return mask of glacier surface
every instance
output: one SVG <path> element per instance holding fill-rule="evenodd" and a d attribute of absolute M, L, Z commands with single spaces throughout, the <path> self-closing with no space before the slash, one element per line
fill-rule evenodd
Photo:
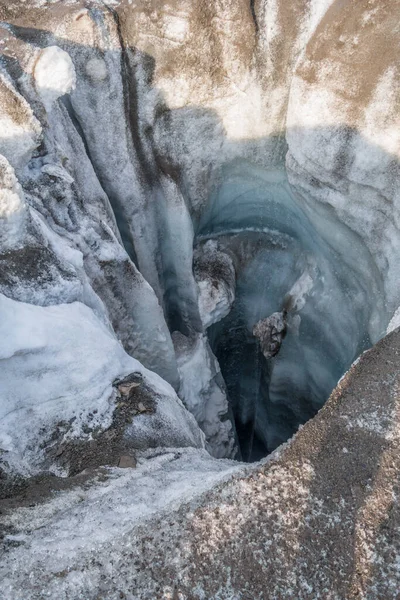
<path fill-rule="evenodd" d="M 322 406 L 341 375 L 361 352 L 382 337 L 399 304 L 399 177 L 395 43 L 385 10 L 376 14 L 360 4 L 353 7 L 359 24 L 386 23 L 373 28 L 374 42 L 384 49 L 377 72 L 370 73 L 372 58 L 367 28 L 361 25 L 356 44 L 347 11 L 333 16 L 331 2 L 310 2 L 299 20 L 293 6 L 263 1 L 252 11 L 238 2 L 211 5 L 204 14 L 198 5 L 149 13 L 141 4 L 68 2 L 35 2 L 35 23 L 11 1 L 0 31 L 3 51 L 0 63 L 0 266 L 0 292 L 24 314 L 28 306 L 42 314 L 43 335 L 52 328 L 50 317 L 58 307 L 83 307 L 69 325 L 77 334 L 97 319 L 100 338 L 116 344 L 115 365 L 105 379 L 129 374 L 125 368 L 129 356 L 170 384 L 204 431 L 208 450 L 216 457 L 260 458 L 287 438 Z M 276 355 L 266 358 L 252 332 L 256 324 L 284 311 L 286 320 Z M 134 423 L 153 418 L 153 435 L 168 416 L 160 410 L 158 415 L 137 417 L 130 428 L 132 443 L 141 439 Z M 343 54 L 334 53 L 332 22 L 342 29 Z M 77 417 L 80 409 L 70 400 L 71 418 Z M 87 375 L 90 380 L 92 364 L 87 349 Z M 282 37 L 282 22 L 293 25 Z M 201 444 L 199 429 L 190 434 Z M 173 406 L 181 405 L 170 389 Z"/>

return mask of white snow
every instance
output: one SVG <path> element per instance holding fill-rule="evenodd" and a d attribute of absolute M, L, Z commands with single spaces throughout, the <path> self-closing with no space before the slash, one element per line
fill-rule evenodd
<path fill-rule="evenodd" d="M 60 97 L 71 92 L 76 87 L 76 75 L 74 66 L 71 58 L 68 53 L 56 46 L 50 46 L 42 50 L 35 66 L 34 75 L 37 89 L 48 111 L 54 102 Z"/>
<path fill-rule="evenodd" d="M 390 333 L 399 327 L 400 327 L 400 306 L 399 306 L 393 315 L 389 323 L 386 333 L 388 334 Z"/>
<path fill-rule="evenodd" d="M 41 136 L 41 127 L 39 122 L 34 115 L 33 111 L 28 102 L 17 91 L 9 80 L 0 72 L 0 154 L 6 157 L 15 170 L 23 168 L 31 157 L 32 152 L 39 144 Z"/>
<path fill-rule="evenodd" d="M 184 409 L 170 386 L 155 374 L 148 371 L 136 360 L 128 356 L 108 328 L 96 317 L 91 309 L 78 302 L 45 307 L 30 305 L 0 295 L 0 313 L 2 317 L 0 324 L 0 446 L 11 468 L 27 473 L 39 470 L 43 457 L 39 448 L 41 443 L 48 442 L 55 427 L 60 421 L 71 422 L 65 437 L 82 436 L 82 427 L 87 421 L 90 412 L 90 427 L 107 428 L 111 423 L 115 393 L 112 386 L 113 381 L 132 372 L 140 372 L 155 390 L 161 414 L 170 413 L 169 421 L 159 423 L 156 437 L 152 429 L 152 415 L 142 416 L 136 428 L 145 442 L 150 437 L 156 445 L 169 430 L 177 432 L 184 441 L 183 445 L 202 445 L 201 437 L 193 418 Z M 175 407 L 167 409 L 168 402 Z"/>
<path fill-rule="evenodd" d="M 111 401 L 113 394 L 112 382 L 116 377 L 140 369 L 140 364 L 126 354 L 112 335 L 89 308 L 77 302 L 71 304 L 46 307 L 35 306 L 15 301 L 0 294 L 0 311 L 2 315 L 0 326 L 0 355 L 1 359 L 0 382 L 1 397 L 0 410 L 0 446 L 7 454 L 7 461 L 15 467 L 29 468 L 28 464 L 37 460 L 39 438 L 51 437 L 52 430 L 57 422 L 77 418 L 69 435 L 79 435 L 88 413 L 96 411 L 93 424 L 103 427 L 109 426 L 113 408 Z M 29 445 L 34 447 L 33 456 L 29 457 L 26 452 Z M 40 428 L 46 429 L 39 435 Z"/>
<path fill-rule="evenodd" d="M 0 244 L 3 249 L 10 248 L 21 242 L 25 228 L 27 212 L 22 189 L 16 177 L 13 169 L 5 157 L 0 155 Z"/>

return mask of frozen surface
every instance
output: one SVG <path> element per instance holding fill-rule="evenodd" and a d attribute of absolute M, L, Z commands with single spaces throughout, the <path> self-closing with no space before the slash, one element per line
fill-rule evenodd
<path fill-rule="evenodd" d="M 43 308 L 77 302 L 86 305 L 129 354 L 170 383 L 197 416 L 219 456 L 229 425 L 258 449 L 253 458 L 274 448 L 321 407 L 333 386 L 358 354 L 381 337 L 399 304 L 398 107 L 396 39 L 387 5 L 376 13 L 356 2 L 337 12 L 330 0 L 307 2 L 307 7 L 282 1 L 214 3 L 205 11 L 187 2 L 148 12 L 141 3 L 37 2 L 38 11 L 20 10 L 17 3 L 11 0 L 5 12 L 12 22 L 0 27 L 2 57 L 0 67 L 0 152 L 14 169 L 16 180 L 8 169 L 1 193 L 0 291 L 8 298 Z M 275 357 L 264 358 L 252 333 L 255 323 L 287 309 L 286 334 Z M 161 419 L 153 422 L 153 444 L 163 417 L 170 424 L 173 412 L 167 407 Z M 189 342 L 185 351 L 175 350 L 172 339 L 183 335 Z M 206 345 L 204 334 L 207 329 L 212 352 Z M 225 410 L 227 400 L 235 415 Z"/>
<path fill-rule="evenodd" d="M 197 422 L 206 435 L 207 447 L 213 457 L 220 458 L 234 458 L 238 450 L 235 440 L 234 429 L 232 421 L 232 416 L 229 406 L 225 384 L 221 374 L 218 362 L 212 352 L 206 337 L 202 334 L 190 339 L 177 332 L 173 335 L 177 356 L 178 366 L 181 382 L 179 393 L 187 408 L 194 416 Z"/>
<path fill-rule="evenodd" d="M 13 169 L 5 157 L 0 155 L 0 179 L 1 183 L 0 192 L 0 240 L 1 246 L 5 249 L 9 249 L 21 244 L 25 233 L 27 214 L 27 208 L 24 199 L 22 189 L 16 177 Z"/>
<path fill-rule="evenodd" d="M 388 334 L 395 330 L 396 328 L 400 327 L 400 306 L 395 312 L 389 323 L 386 334 L 387 333 Z"/>
<path fill-rule="evenodd" d="M 230 311 L 235 298 L 236 275 L 234 266 L 231 258 L 226 254 L 219 251 L 217 241 L 210 240 L 196 250 L 194 257 L 194 271 L 196 280 L 199 290 L 199 296 L 198 301 L 201 320 L 205 329 L 224 318 Z"/>
<path fill-rule="evenodd" d="M 202 450 L 160 449 L 140 455 L 137 470 L 101 470 L 97 481 L 90 481 L 68 492 L 59 493 L 44 504 L 19 509 L 0 517 L 5 533 L 0 573 L 3 594 L 11 600 L 41 600 L 45 597 L 64 599 L 79 598 L 94 600 L 102 595 L 111 600 L 119 600 L 124 595 L 130 600 L 170 600 L 177 595 L 185 600 L 221 598 L 227 600 L 247 595 L 262 600 L 266 595 L 266 580 L 270 597 L 342 600 L 352 596 L 354 589 L 362 600 L 396 598 L 400 577 L 397 558 L 400 541 L 398 480 L 393 475 L 399 465 L 399 433 L 398 356 L 400 344 L 399 334 L 392 334 L 362 356 L 342 381 L 325 408 L 291 440 L 266 460 L 247 467 L 224 460 L 214 460 Z"/>
<path fill-rule="evenodd" d="M 320 409 L 337 381 L 357 356 L 390 329 L 398 325 L 400 267 L 398 26 L 394 2 L 289 1 L 283 0 L 154 3 L 119 0 L 7 0 L 1 10 L 0 47 L 0 166 L 0 265 L 1 445 L 4 464 L 26 473 L 55 467 L 44 452 L 55 435 L 91 442 L 90 427 L 107 428 L 115 407 L 112 379 L 140 370 L 156 410 L 154 414 L 136 414 L 123 428 L 129 448 L 175 447 L 162 456 L 140 454 L 138 471 L 108 471 L 108 481 L 56 496 L 47 505 L 20 510 L 9 518 L 1 576 L 7 599 L 121 597 L 120 581 L 135 597 L 134 567 L 150 599 L 180 596 L 171 581 L 204 598 L 265 597 L 265 580 L 271 597 L 344 598 L 357 592 L 360 598 L 393 598 L 398 591 L 397 529 L 391 526 L 398 494 L 393 471 L 398 471 L 398 348 L 378 347 L 379 361 L 364 353 L 359 364 L 368 363 L 357 392 L 342 399 L 345 409 L 332 420 L 338 396 L 300 431 L 283 464 L 224 489 L 197 519 L 184 504 L 232 471 L 232 463 L 214 460 L 204 451 L 181 448 L 205 445 L 216 456 L 232 456 L 238 438 L 244 460 L 256 460 L 287 439 Z M 266 331 L 264 355 L 252 328 L 277 313 L 286 315 L 283 331 Z M 365 579 L 380 569 L 377 584 L 369 593 Z M 180 505 L 181 517 L 175 523 L 167 517 Z M 347 375 L 338 390 L 347 390 Z"/>
<path fill-rule="evenodd" d="M 68 53 L 56 46 L 51 46 L 44 49 L 40 54 L 35 66 L 34 73 L 36 87 L 47 109 L 51 109 L 51 105 L 60 97 L 72 91 L 76 85 L 76 76 L 73 63 Z"/>
<path fill-rule="evenodd" d="M 36 306 L 14 301 L 0 294 L 1 321 L 0 336 L 2 343 L 0 353 L 1 363 L 0 378 L 1 408 L 0 445 L 4 459 L 10 467 L 20 472 L 31 473 L 37 471 L 47 461 L 43 449 L 51 443 L 52 435 L 58 425 L 63 424 L 65 441 L 77 437 L 91 439 L 86 430 L 105 429 L 109 427 L 115 406 L 115 392 L 112 384 L 114 380 L 136 371 L 142 373 L 157 395 L 159 407 L 156 411 L 157 422 L 153 424 L 151 416 L 141 416 L 131 435 L 134 441 L 150 445 L 159 445 L 163 438 L 170 442 L 179 441 L 181 445 L 202 445 L 201 435 L 190 414 L 186 412 L 170 386 L 155 374 L 148 371 L 137 361 L 126 354 L 110 330 L 96 317 L 91 309 L 78 302 L 46 307 Z"/>
<path fill-rule="evenodd" d="M 41 132 L 41 126 L 31 107 L 24 97 L 17 91 L 10 79 L 0 72 L 0 101 L 2 106 L 2 110 L 0 116 L 0 140 L 1 154 L 5 156 L 15 170 L 25 167 L 31 157 L 32 153 L 40 142 Z"/>
<path fill-rule="evenodd" d="M 228 478 L 243 467 L 231 461 L 212 459 L 206 451 L 188 449 L 167 450 L 144 454 L 139 461 L 137 469 L 114 469 L 108 471 L 106 480 L 84 488 L 79 487 L 69 492 L 61 492 L 43 505 L 15 511 L 4 523 L 13 527 L 15 532 L 6 539 L 20 545 L 4 555 L 0 567 L 0 578 L 2 582 L 2 591 L 9 600 L 23 600 L 28 592 L 31 599 L 38 597 L 29 587 L 37 581 L 46 588 L 46 596 L 60 598 L 77 597 L 84 588 L 90 596 L 98 586 L 104 569 L 101 565 L 103 561 L 107 570 L 112 569 L 113 562 L 118 556 L 119 551 L 125 551 L 133 541 L 136 528 L 148 524 L 151 530 L 151 517 L 158 517 L 164 513 L 166 518 L 183 504 L 189 502 L 219 482 Z"/>

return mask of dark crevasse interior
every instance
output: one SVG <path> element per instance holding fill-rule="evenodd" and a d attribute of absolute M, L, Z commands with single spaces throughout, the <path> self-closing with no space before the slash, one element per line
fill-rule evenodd
<path fill-rule="evenodd" d="M 313 223 L 300 206 L 287 180 L 284 170 L 265 171 L 245 163 L 237 163 L 226 168 L 222 184 L 212 197 L 207 211 L 199 224 L 196 241 L 199 247 L 211 239 L 218 242 L 218 249 L 228 254 L 234 262 L 236 273 L 236 299 L 229 314 L 208 329 L 209 342 L 221 366 L 234 416 L 242 459 L 252 461 L 260 459 L 286 440 L 321 408 L 339 379 L 359 354 L 371 345 L 371 321 L 378 320 L 373 314 L 381 299 L 381 283 L 368 252 L 355 235 L 330 213 L 314 212 Z M 257 322 L 282 309 L 284 305 L 288 306 L 286 335 L 276 356 L 266 359 L 252 330 Z"/>

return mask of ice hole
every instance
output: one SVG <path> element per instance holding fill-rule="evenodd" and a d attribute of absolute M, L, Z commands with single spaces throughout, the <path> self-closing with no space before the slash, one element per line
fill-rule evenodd
<path fill-rule="evenodd" d="M 258 460 L 286 441 L 323 406 L 339 379 L 359 354 L 375 341 L 385 320 L 381 307 L 382 283 L 366 248 L 357 237 L 327 209 L 307 210 L 302 198 L 295 196 L 283 170 L 265 171 L 242 162 L 231 165 L 225 169 L 223 179 L 198 227 L 196 242 L 198 251 L 212 240 L 218 252 L 228 255 L 234 264 L 236 273 L 235 300 L 229 314 L 208 328 L 210 344 L 220 364 L 234 417 L 241 456 L 246 461 Z M 274 315 L 284 315 L 285 326 L 278 344 L 273 343 L 273 352 L 268 353 L 269 340 L 254 334 L 254 327 Z"/>

